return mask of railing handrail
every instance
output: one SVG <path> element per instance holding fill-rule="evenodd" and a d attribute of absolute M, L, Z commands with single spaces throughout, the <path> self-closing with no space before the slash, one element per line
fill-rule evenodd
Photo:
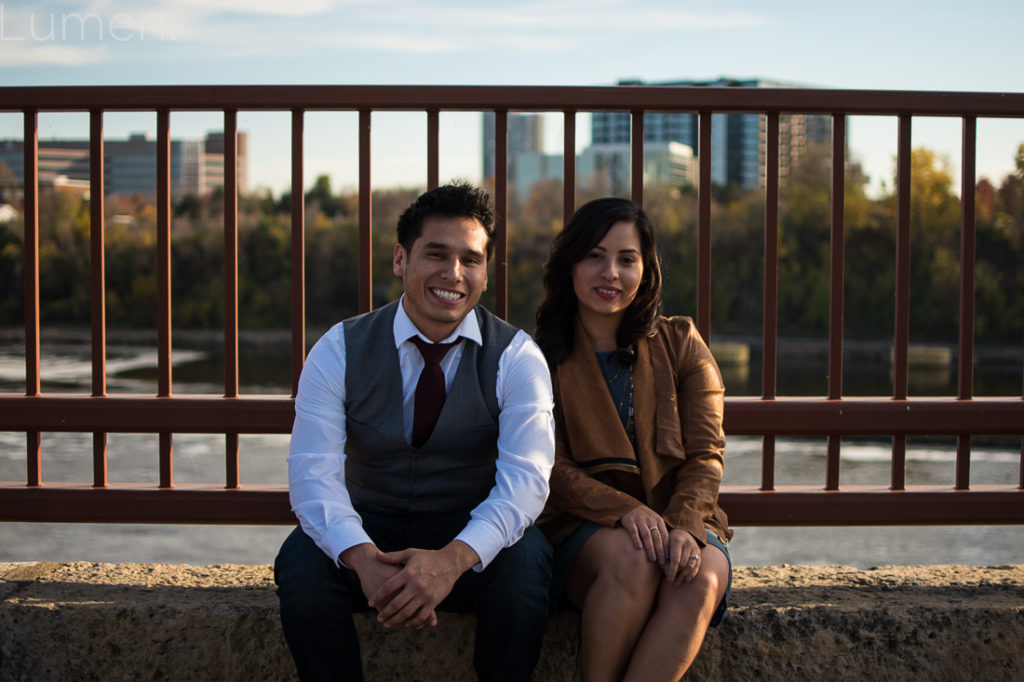
<path fill-rule="evenodd" d="M 711 109 L 723 113 L 842 113 L 846 115 L 897 115 L 906 111 L 918 116 L 1020 117 L 1024 111 L 1024 93 L 917 91 L 792 88 L 725 88 L 701 86 L 494 86 L 312 85 L 130 86 L 0 86 L 0 111 L 126 111 L 172 109 L 178 111 L 270 110 L 348 110 L 371 109 L 377 111 L 482 111 L 497 110 L 521 112 L 602 111 L 693 111 Z"/>

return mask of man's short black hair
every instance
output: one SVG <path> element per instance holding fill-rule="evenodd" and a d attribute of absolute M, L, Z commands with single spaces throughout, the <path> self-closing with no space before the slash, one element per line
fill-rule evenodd
<path fill-rule="evenodd" d="M 400 216 L 397 226 L 397 240 L 407 252 L 411 252 L 412 245 L 422 234 L 424 222 L 430 217 L 471 218 L 480 222 L 487 234 L 487 260 L 492 256 L 495 220 L 488 193 L 484 190 L 466 182 L 456 182 L 432 189 L 419 196 Z"/>

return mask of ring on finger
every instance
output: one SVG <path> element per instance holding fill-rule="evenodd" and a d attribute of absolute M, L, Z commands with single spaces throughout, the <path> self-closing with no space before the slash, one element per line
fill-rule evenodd
<path fill-rule="evenodd" d="M 657 531 L 660 529 L 656 526 L 650 526 L 649 529 L 651 531 Z"/>
<path fill-rule="evenodd" d="M 692 554 L 688 559 L 688 563 L 691 563 L 696 561 L 700 559 L 698 554 Z"/>

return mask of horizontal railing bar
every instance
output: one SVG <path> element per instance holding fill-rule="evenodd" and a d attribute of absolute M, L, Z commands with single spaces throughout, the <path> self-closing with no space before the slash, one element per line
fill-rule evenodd
<path fill-rule="evenodd" d="M 290 433 L 294 417 L 293 400 L 289 397 L 258 397 L 252 396 L 225 398 L 220 396 L 163 398 L 148 396 L 122 395 L 102 398 L 47 395 L 29 398 L 0 397 L 0 431 L 27 431 L 36 429 L 42 431 L 79 432 L 103 431 L 118 433 L 168 432 L 173 433 Z"/>
<path fill-rule="evenodd" d="M 950 398 L 923 398 L 903 400 L 884 398 L 847 398 L 840 400 L 805 398 L 731 398 L 726 400 L 724 427 L 730 435 L 920 435 L 1021 435 L 1024 431 L 1024 400 L 1017 398 L 980 398 L 967 401 Z M 224 397 L 191 395 L 166 398 L 125 394 L 103 397 L 46 394 L 32 397 L 0 395 L 0 431 L 125 432 L 225 433 L 232 430 L 244 433 L 290 433 L 294 414 L 291 397 L 263 396 Z"/>
<path fill-rule="evenodd" d="M 955 435 L 959 434 L 1016 435 L 1024 432 L 1024 400 L 1016 398 L 989 398 L 965 401 L 948 398 L 926 398 L 902 400 L 875 398 L 848 398 L 840 400 L 792 398 L 765 400 L 754 398 L 733 398 L 725 401 L 724 426 L 726 433 L 733 435 L 815 435 L 838 434 L 844 436 L 873 435 Z"/>
<path fill-rule="evenodd" d="M 999 486 L 976 486 L 967 491 L 935 487 L 910 487 L 897 491 L 886 489 L 862 487 L 849 487 L 836 491 L 826 491 L 817 487 L 780 486 L 770 492 L 750 488 L 722 486 L 718 501 L 728 512 L 730 524 L 753 526 L 830 526 L 851 525 L 874 526 L 913 525 L 1003 524 L 1024 524 L 1024 490 Z"/>
<path fill-rule="evenodd" d="M 0 483 L 0 520 L 11 522 L 160 523 L 265 525 L 270 524 L 295 524 L 296 520 L 290 509 L 286 485 L 262 485 L 258 487 L 228 489 L 211 485 L 182 488 L 167 488 L 111 485 L 105 488 L 94 488 L 85 484 L 67 484 L 36 487 L 15 487 L 7 483 Z"/>
<path fill-rule="evenodd" d="M 999 486 L 978 486 L 967 492 L 932 486 L 911 487 L 900 492 L 866 486 L 826 492 L 815 486 L 787 486 L 769 492 L 743 486 L 723 486 L 718 499 L 728 511 L 731 526 L 775 526 L 1007 524 L 1024 523 L 1024 490 Z M 287 485 L 263 485 L 230 490 L 209 485 L 173 488 L 115 485 L 100 489 L 84 483 L 32 487 L 0 481 L 0 520 L 8 522 L 184 523 L 209 524 L 292 524 L 296 522 L 289 506 Z"/>
<path fill-rule="evenodd" d="M 0 112 L 33 109 L 57 111 L 85 111 L 99 107 L 105 111 L 167 109 L 201 111 L 230 109 L 287 111 L 301 105 L 305 110 L 355 110 L 361 108 L 376 110 L 449 111 L 507 109 L 517 111 L 606 111 L 610 110 L 681 111 L 713 109 L 718 113 L 747 112 L 814 112 L 829 113 L 840 110 L 849 115 L 893 115 L 901 113 L 928 116 L 1016 117 L 1024 115 L 1024 93 L 851 90 L 799 88 L 721 88 L 682 86 L 364 86 L 270 85 L 191 86 L 26 86 L 0 87 Z"/>

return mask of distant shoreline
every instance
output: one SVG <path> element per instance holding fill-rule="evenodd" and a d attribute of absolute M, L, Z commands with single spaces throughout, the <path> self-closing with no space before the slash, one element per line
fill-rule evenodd
<path fill-rule="evenodd" d="M 804 337 L 779 337 L 777 344 L 777 356 L 816 359 L 828 358 L 828 340 L 824 338 Z M 845 361 L 889 361 L 893 342 L 886 340 L 845 339 L 843 344 Z M 223 330 L 172 329 L 172 343 L 177 348 L 217 351 L 223 348 Z M 239 332 L 239 344 L 241 348 L 288 349 L 291 343 L 291 329 L 246 330 L 242 328 Z M 975 344 L 975 363 L 991 365 L 1020 364 L 1024 358 L 1024 348 L 1014 346 Z M 91 332 L 87 326 L 43 326 L 40 331 L 42 344 L 90 344 Z M 110 328 L 106 330 L 107 345 L 154 345 L 158 342 L 155 329 Z M 760 336 L 738 334 L 734 335 L 718 335 L 712 334 L 712 345 L 719 343 L 742 344 L 749 346 L 752 356 L 760 357 L 762 340 Z M 24 344 L 24 328 L 7 326 L 0 328 L 0 344 Z M 307 350 L 325 332 L 326 328 L 315 327 L 306 329 Z M 955 344 L 930 344 L 911 344 L 912 347 L 949 349 L 955 361 L 959 351 Z"/>

